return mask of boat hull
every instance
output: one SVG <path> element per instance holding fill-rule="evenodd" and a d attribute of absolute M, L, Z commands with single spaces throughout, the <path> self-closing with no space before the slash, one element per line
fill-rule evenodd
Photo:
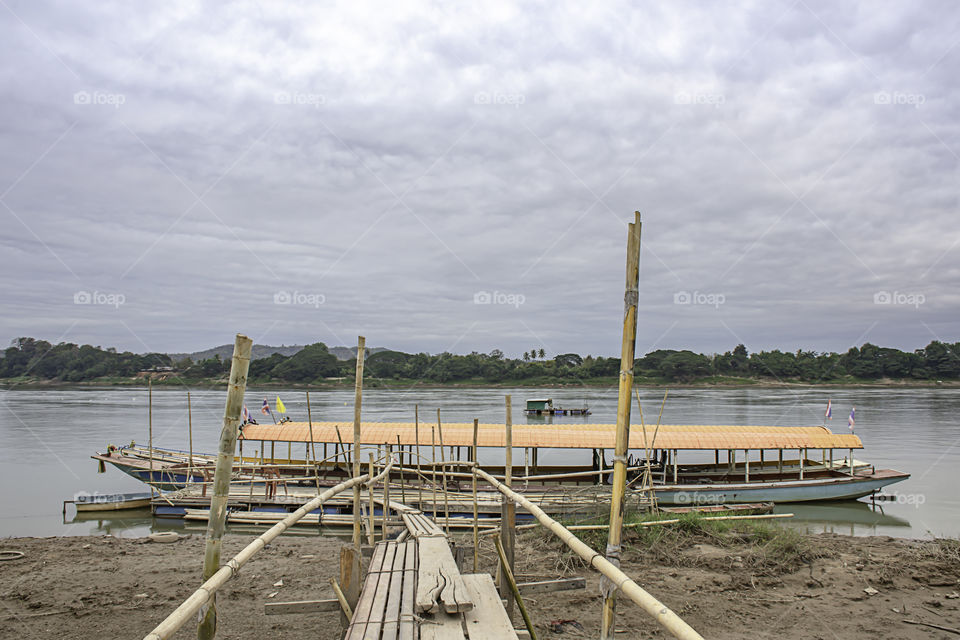
<path fill-rule="evenodd" d="M 659 504 L 674 505 L 719 504 L 769 501 L 781 503 L 851 500 L 872 494 L 889 485 L 908 479 L 910 474 L 889 470 L 879 470 L 875 472 L 851 476 L 819 478 L 808 480 L 721 484 L 654 486 L 655 495 Z"/>

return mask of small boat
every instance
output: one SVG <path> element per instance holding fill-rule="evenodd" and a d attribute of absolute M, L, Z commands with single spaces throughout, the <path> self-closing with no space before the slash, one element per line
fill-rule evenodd
<path fill-rule="evenodd" d="M 79 494 L 73 500 L 64 501 L 64 509 L 67 504 L 74 504 L 77 512 L 111 511 L 133 509 L 140 509 L 149 507 L 151 502 L 151 494 L 147 492 L 138 492 L 134 493 L 92 494 Z"/>
<path fill-rule="evenodd" d="M 526 402 L 525 414 L 529 416 L 556 415 L 560 416 L 573 415 L 585 416 L 590 415 L 591 412 L 588 406 L 573 408 L 564 408 L 560 406 L 554 406 L 552 398 L 541 398 L 539 399 L 527 399 Z"/>

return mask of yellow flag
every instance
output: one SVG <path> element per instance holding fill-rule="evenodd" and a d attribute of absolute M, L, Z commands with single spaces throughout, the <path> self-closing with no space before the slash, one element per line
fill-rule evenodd
<path fill-rule="evenodd" d="M 279 396 L 277 396 L 276 401 L 276 408 L 279 413 L 286 413 L 286 409 Z"/>

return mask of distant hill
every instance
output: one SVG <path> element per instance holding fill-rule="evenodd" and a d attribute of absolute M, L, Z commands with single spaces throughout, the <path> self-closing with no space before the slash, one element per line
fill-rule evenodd
<path fill-rule="evenodd" d="M 194 362 L 198 362 L 219 355 L 222 361 L 231 358 L 233 353 L 233 344 L 227 344 L 192 353 L 172 353 L 168 354 L 175 362 L 188 357 Z M 276 353 L 286 356 L 291 356 L 303 349 L 305 345 L 274 346 L 254 344 L 251 356 L 253 360 L 266 358 Z M 348 360 L 355 357 L 356 347 L 329 347 L 329 351 L 339 360 Z M 390 350 L 383 347 L 372 347 L 367 349 L 369 354 Z"/>

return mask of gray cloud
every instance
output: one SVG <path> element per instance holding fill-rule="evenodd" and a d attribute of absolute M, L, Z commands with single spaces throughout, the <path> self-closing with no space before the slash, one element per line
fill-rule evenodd
<path fill-rule="evenodd" d="M 5 267 L 0 276 L 4 305 L 0 336 L 30 335 L 143 350 L 185 351 L 225 342 L 238 330 L 266 343 L 314 341 L 351 344 L 360 332 L 372 343 L 428 352 L 502 349 L 515 354 L 541 343 L 549 352 L 618 353 L 626 224 L 637 207 L 644 213 L 639 349 L 681 347 L 720 352 L 743 340 L 750 348 L 843 350 L 865 340 L 911 349 L 936 338 L 957 340 L 960 234 L 957 230 L 958 106 L 955 78 L 960 61 L 960 13 L 951 2 L 833 4 L 800 1 L 731 7 L 681 4 L 587 8 L 576 4 L 466 7 L 415 5 L 388 10 L 356 2 L 328 9 L 288 4 L 213 6 L 77 6 L 10 2 L 0 9 L 0 38 L 6 43 L 0 77 L 0 193 Z M 78 291 L 123 296 L 123 305 L 73 303 Z M 473 304 L 479 291 L 523 297 L 523 304 Z M 292 304 L 275 304 L 275 294 L 296 295 Z M 891 304 L 874 304 L 880 292 L 891 293 Z M 693 304 L 674 304 L 685 291 Z"/>

